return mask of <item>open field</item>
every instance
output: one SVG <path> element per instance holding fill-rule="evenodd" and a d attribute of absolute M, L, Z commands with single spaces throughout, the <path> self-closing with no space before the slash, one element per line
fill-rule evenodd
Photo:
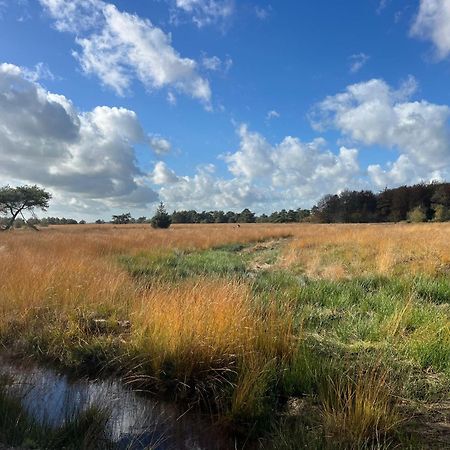
<path fill-rule="evenodd" d="M 324 225 L 304 224 L 282 225 L 176 225 L 167 230 L 154 230 L 145 225 L 113 226 L 66 226 L 45 228 L 39 233 L 24 229 L 0 234 L 0 343 L 5 353 L 26 356 L 78 373 L 115 374 L 131 385 L 205 411 L 248 447 L 282 449 L 309 448 L 446 448 L 450 442 L 450 223 L 434 224 Z M 0 420 L 19 405 L 0 397 Z M 19 445 L 21 438 L 11 431 L 0 436 L 9 443 Z"/>

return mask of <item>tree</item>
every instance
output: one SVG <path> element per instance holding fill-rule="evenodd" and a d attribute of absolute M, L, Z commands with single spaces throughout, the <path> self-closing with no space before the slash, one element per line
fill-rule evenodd
<path fill-rule="evenodd" d="M 16 219 L 19 215 L 26 223 L 24 216 L 24 212 L 28 212 L 35 216 L 35 209 L 39 209 L 46 211 L 49 205 L 49 201 L 52 197 L 50 193 L 35 185 L 31 186 L 26 185 L 13 188 L 8 185 L 7 186 L 0 188 L 0 214 L 8 215 L 6 223 L 2 230 L 8 230 L 13 226 Z"/>
<path fill-rule="evenodd" d="M 226 219 L 226 223 L 236 223 L 238 218 L 236 213 L 232 211 L 228 211 L 225 215 Z"/>
<path fill-rule="evenodd" d="M 166 229 L 170 227 L 172 220 L 170 216 L 167 212 L 166 210 L 163 202 L 161 202 L 155 214 L 151 220 L 151 226 L 154 228 L 162 228 Z"/>
<path fill-rule="evenodd" d="M 450 208 L 450 183 L 445 183 L 447 184 L 441 184 L 436 186 L 435 192 L 433 194 L 431 198 L 431 203 L 434 205 L 442 205 L 446 207 L 446 208 Z"/>
<path fill-rule="evenodd" d="M 245 208 L 238 216 L 238 222 L 245 223 L 255 223 L 256 219 L 255 218 L 255 214 L 247 208 Z"/>
<path fill-rule="evenodd" d="M 131 219 L 131 213 L 127 212 L 129 213 L 126 213 L 118 215 L 113 215 L 112 218 L 112 223 L 117 224 L 126 224 L 130 223 Z"/>

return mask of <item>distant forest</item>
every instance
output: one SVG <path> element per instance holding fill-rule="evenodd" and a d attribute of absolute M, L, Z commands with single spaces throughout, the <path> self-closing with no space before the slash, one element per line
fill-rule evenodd
<path fill-rule="evenodd" d="M 393 189 L 386 189 L 378 193 L 366 190 L 360 191 L 351 191 L 347 190 L 335 195 L 326 195 L 310 210 L 306 209 L 286 210 L 276 211 L 269 215 L 264 214 L 257 216 L 246 208 L 240 213 L 217 211 L 204 212 L 199 213 L 195 211 L 174 211 L 172 215 L 172 223 L 244 223 L 248 222 L 275 223 L 309 222 L 322 223 L 356 223 L 409 221 L 413 222 L 438 221 L 445 221 L 450 220 L 450 183 L 433 183 L 429 184 L 419 184 L 412 186 L 403 186 Z"/>
<path fill-rule="evenodd" d="M 397 222 L 402 221 L 417 222 L 436 221 L 441 222 L 450 220 L 450 183 L 440 183 L 434 182 L 430 184 L 418 184 L 411 186 L 403 186 L 392 189 L 386 189 L 378 193 L 367 190 L 357 191 L 344 191 L 339 194 L 324 196 L 315 206 L 310 209 L 283 210 L 274 212 L 269 215 L 263 214 L 259 216 L 247 208 L 240 212 L 180 210 L 171 214 L 172 223 L 177 224 L 206 223 L 290 223 L 301 222 L 324 223 L 359 223 L 382 222 Z M 30 219 L 33 225 L 45 225 L 85 224 L 84 220 L 78 222 L 73 219 L 50 217 L 42 219 Z M 119 215 L 115 215 L 109 223 L 119 224 L 136 223 L 150 223 L 150 219 L 146 217 L 133 218 L 129 212 Z M 19 219 L 15 225 L 20 227 L 24 222 Z M 95 222 L 101 224 L 106 222 L 100 219 Z"/>

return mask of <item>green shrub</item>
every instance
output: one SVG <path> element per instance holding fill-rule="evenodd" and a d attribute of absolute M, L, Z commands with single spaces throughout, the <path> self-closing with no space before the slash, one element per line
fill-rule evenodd
<path fill-rule="evenodd" d="M 418 223 L 425 222 L 427 219 L 426 214 L 423 208 L 421 207 L 416 207 L 408 213 L 408 221 L 412 223 Z"/>

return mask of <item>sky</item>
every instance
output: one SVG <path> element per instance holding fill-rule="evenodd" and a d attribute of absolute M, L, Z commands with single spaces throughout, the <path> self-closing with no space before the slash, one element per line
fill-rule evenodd
<path fill-rule="evenodd" d="M 161 200 L 169 210 L 182 209 L 239 211 L 247 207 L 258 213 L 312 207 L 323 195 L 349 189 L 370 189 L 376 192 L 385 188 L 435 180 L 450 181 L 450 0 L 267 0 L 0 0 L 0 185 L 38 184 L 54 194 L 48 214 L 91 220 L 129 211 L 135 216 L 151 216 Z"/>

